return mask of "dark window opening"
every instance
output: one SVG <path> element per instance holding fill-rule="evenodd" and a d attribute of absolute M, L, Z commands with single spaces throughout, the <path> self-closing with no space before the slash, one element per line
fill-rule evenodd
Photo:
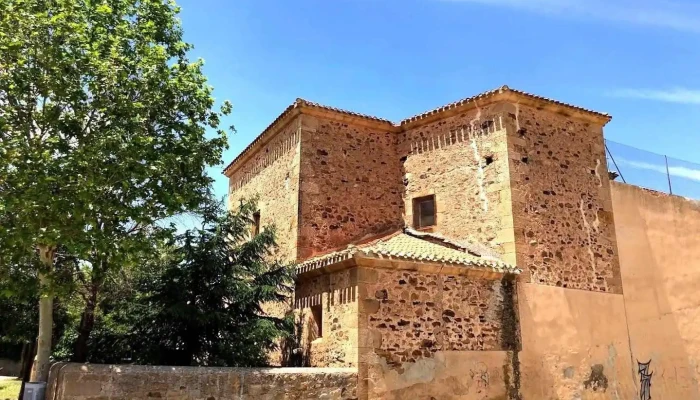
<path fill-rule="evenodd" d="M 426 197 L 414 198 L 413 203 L 414 227 L 419 229 L 436 225 L 436 214 L 435 195 L 425 196 Z"/>
<path fill-rule="evenodd" d="M 322 309 L 322 305 L 319 304 L 311 307 L 312 319 L 312 324 L 311 329 L 314 334 L 315 332 L 315 338 L 321 338 L 323 335 L 323 330 Z"/>
<path fill-rule="evenodd" d="M 260 232 L 260 212 L 258 211 L 253 214 L 253 218 L 252 235 L 255 236 L 259 234 Z"/>
<path fill-rule="evenodd" d="M 492 156 L 486 156 L 485 159 L 485 164 L 488 165 L 492 164 L 494 160 L 494 157 Z"/>

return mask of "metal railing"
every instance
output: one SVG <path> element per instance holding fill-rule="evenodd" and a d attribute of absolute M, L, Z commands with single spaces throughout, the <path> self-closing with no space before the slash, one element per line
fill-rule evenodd
<path fill-rule="evenodd" d="M 606 152 L 608 168 L 611 173 L 617 174 L 616 180 L 642 187 L 658 191 L 695 199 L 700 199 L 700 164 L 681 160 L 618 143 L 610 140 L 606 140 Z"/>

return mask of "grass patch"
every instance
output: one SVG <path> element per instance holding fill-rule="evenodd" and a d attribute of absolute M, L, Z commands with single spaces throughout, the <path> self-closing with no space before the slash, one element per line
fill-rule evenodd
<path fill-rule="evenodd" d="M 21 381 L 17 379 L 0 379 L 0 400 L 13 400 L 17 399 L 20 391 L 21 385 Z"/>

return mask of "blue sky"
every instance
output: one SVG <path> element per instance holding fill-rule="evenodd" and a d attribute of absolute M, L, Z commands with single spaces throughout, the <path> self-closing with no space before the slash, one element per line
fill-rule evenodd
<path fill-rule="evenodd" d="M 196 45 L 191 57 L 206 60 L 205 70 L 219 100 L 230 99 L 235 106 L 230 121 L 239 131 L 230 137 L 230 147 L 223 160 L 228 163 L 297 97 L 394 120 L 504 85 L 612 114 L 613 120 L 604 131 L 608 139 L 700 164 L 700 2 L 693 0 L 298 0 L 179 0 L 186 40 Z M 659 159 L 640 156 L 627 166 L 629 173 L 657 174 Z M 689 165 L 672 171 L 696 186 L 700 196 L 700 173 Z M 225 196 L 227 184 L 219 167 L 209 171 L 216 179 L 217 195 Z M 621 149 L 621 158 L 635 158 Z"/>

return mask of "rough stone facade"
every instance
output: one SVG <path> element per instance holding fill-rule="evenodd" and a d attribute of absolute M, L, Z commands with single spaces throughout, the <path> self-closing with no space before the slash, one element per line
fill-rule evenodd
<path fill-rule="evenodd" d="M 358 341 L 357 318 L 358 313 L 357 290 L 357 269 L 352 269 L 329 274 L 324 274 L 308 280 L 301 281 L 296 285 L 295 302 L 295 308 L 302 323 L 302 348 L 310 366 L 315 367 L 356 367 L 358 359 L 357 346 Z M 317 336 L 316 329 L 311 328 L 320 321 L 314 321 L 314 314 L 312 310 L 314 306 L 318 307 L 322 310 L 321 331 L 321 337 Z"/>
<path fill-rule="evenodd" d="M 471 241 L 491 247 L 509 261 L 525 267 L 526 281 L 568 288 L 620 293 L 621 285 L 602 129 L 608 118 L 596 113 L 507 89 L 483 94 L 494 98 L 490 101 L 467 101 L 409 119 L 396 126 L 387 121 L 304 102 L 295 102 L 294 114 L 280 117 L 266 132 L 268 142 L 261 141 L 226 171 L 231 180 L 232 202 L 258 192 L 269 203 L 261 210 L 262 222 L 282 224 L 280 241 L 290 259 L 304 260 L 413 222 L 412 200 L 420 196 L 435 195 L 438 222 L 430 229 L 452 238 Z"/>
<path fill-rule="evenodd" d="M 422 393 L 427 398 L 451 398 L 457 393 L 463 398 L 494 392 L 500 394 L 507 390 L 505 371 L 510 371 L 511 361 L 506 352 L 508 345 L 503 343 L 502 324 L 515 322 L 507 320 L 508 307 L 513 307 L 513 299 L 503 301 L 509 296 L 500 280 L 489 280 L 440 273 L 439 269 L 432 273 L 404 270 L 378 269 L 363 267 L 358 272 L 360 335 L 360 392 L 364 398 L 399 399 Z M 494 355 L 485 364 L 478 355 L 483 352 Z M 458 369 L 466 374 L 463 379 L 455 378 L 454 374 Z"/>
<path fill-rule="evenodd" d="M 494 106 L 467 111 L 424 124 L 408 124 L 401 136 L 400 151 L 404 156 L 404 186 L 405 222 L 409 225 L 413 223 L 412 199 L 428 195 L 435 195 L 437 214 L 437 223 L 433 230 L 452 238 L 471 241 L 491 246 L 502 251 L 503 237 L 499 236 L 503 230 L 512 227 L 509 197 L 509 182 L 506 132 L 502 123 L 502 118 Z"/>
<path fill-rule="evenodd" d="M 368 296 L 363 300 L 362 317 L 367 319 L 367 328 L 362 334 L 373 340 L 373 346 L 378 354 L 386 359 L 387 364 L 400 367 L 402 363 L 414 362 L 423 357 L 432 357 L 437 351 L 490 350 L 501 350 L 500 335 L 502 301 L 499 281 L 475 280 L 469 277 L 421 273 L 403 270 L 377 270 L 367 269 L 362 271 L 365 279 L 361 293 L 366 290 Z"/>
<path fill-rule="evenodd" d="M 225 171 L 231 182 L 231 207 L 241 198 L 260 194 L 262 223 L 278 225 L 281 257 L 300 262 L 293 305 L 300 322 L 299 348 L 309 366 L 358 367 L 354 370 L 298 369 L 254 370 L 73 366 L 52 376 L 51 399 L 106 399 L 151 397 L 213 399 L 224 398 L 485 400 L 700 398 L 699 304 L 696 293 L 700 206 L 688 201 L 609 182 L 602 131 L 610 116 L 504 87 L 396 123 L 299 100 L 282 113 Z M 413 200 L 430 194 L 435 197 L 436 223 L 419 231 L 400 228 L 413 223 Z"/>
<path fill-rule="evenodd" d="M 298 243 L 299 259 L 305 259 L 317 254 L 340 248 L 369 236 L 402 227 L 403 211 L 401 176 L 401 166 L 396 147 L 397 138 L 392 125 L 388 123 L 358 120 L 334 120 L 313 115 L 303 115 L 300 202 L 300 235 Z"/>
<path fill-rule="evenodd" d="M 288 261 L 295 261 L 297 256 L 300 149 L 300 133 L 299 118 L 291 120 L 282 128 L 278 134 L 247 159 L 237 168 L 229 172 L 229 208 L 235 208 L 241 200 L 256 198 L 260 210 L 261 226 L 275 225 L 277 232 L 277 241 L 279 248 L 277 256 Z"/>
<path fill-rule="evenodd" d="M 364 399 L 435 398 L 450 399 L 628 398 L 633 384 L 625 373 L 630 347 L 625 348 L 622 285 L 616 233 L 602 131 L 610 118 L 603 114 L 504 87 L 404 120 L 398 124 L 297 99 L 225 173 L 246 168 L 292 119 L 298 119 L 298 195 L 294 203 L 296 227 L 295 260 L 302 262 L 340 251 L 338 260 L 313 273 L 302 273 L 298 279 L 294 306 L 305 319 L 306 350 L 312 366 L 358 366 L 358 397 Z M 524 270 L 519 278 L 462 275 L 454 269 L 377 259 L 382 266 L 363 264 L 349 269 L 341 257 L 346 246 L 357 246 L 414 222 L 413 199 L 434 195 L 437 222 L 424 230 L 471 246 Z M 596 329 L 597 318 L 582 308 L 603 307 L 597 314 L 617 320 L 609 329 Z M 280 186 L 281 175 L 268 167 L 257 171 L 273 186 Z M 322 338 L 309 337 L 311 326 L 321 318 Z M 560 333 L 567 335 L 547 346 L 548 336 Z M 562 320 L 572 321 L 572 327 L 559 326 Z M 272 190 L 266 196 L 280 196 Z"/>
<path fill-rule="evenodd" d="M 508 153 L 511 163 L 510 185 L 512 190 L 512 201 L 517 263 L 529 273 L 531 282 L 568 288 L 617 293 L 621 292 L 620 273 L 604 144 L 601 124 L 534 108 L 530 106 L 516 104 L 506 117 L 508 132 Z"/>
<path fill-rule="evenodd" d="M 273 399 L 308 400 L 328 399 L 337 400 L 348 400 L 357 399 L 356 388 L 357 377 L 355 369 L 304 369 L 292 368 L 270 369 L 171 367 L 134 366 L 130 365 L 88 365 L 59 363 L 52 366 L 46 400 L 108 400 L 135 399 L 220 400 L 224 399 L 255 400 Z"/>

